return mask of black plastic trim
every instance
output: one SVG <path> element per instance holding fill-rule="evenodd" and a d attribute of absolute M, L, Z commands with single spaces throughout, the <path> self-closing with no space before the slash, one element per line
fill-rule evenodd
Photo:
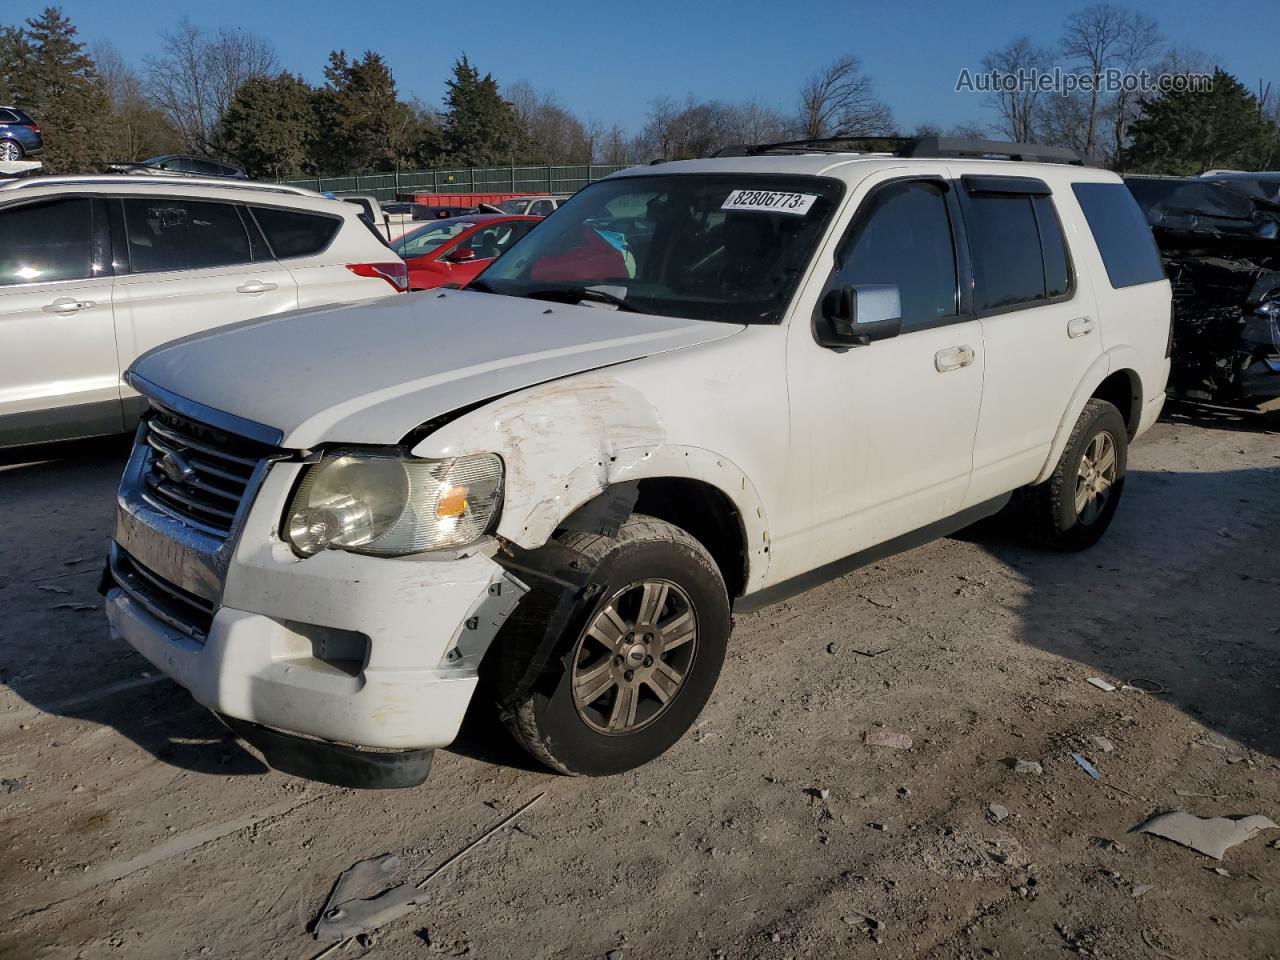
<path fill-rule="evenodd" d="M 1053 192 L 1045 181 L 1036 178 L 993 175 L 962 175 L 961 181 L 968 194 L 1011 194 L 1033 196 L 1050 196 Z"/>
<path fill-rule="evenodd" d="M 159 405 L 198 422 L 252 440 L 279 448 L 283 440 L 283 432 L 277 429 L 205 406 L 177 395 L 149 381 L 132 370 L 127 370 L 123 379 L 133 388 Z"/>
<path fill-rule="evenodd" d="M 49 408 L 42 410 L 0 415 L 0 448 L 125 433 L 119 400 L 108 400 L 84 404 Z"/>
<path fill-rule="evenodd" d="M 750 613 L 791 597 L 865 566 L 947 536 L 1000 511 L 1010 500 L 1012 494 L 1006 493 L 908 533 L 741 598 L 734 603 L 733 612 L 737 614 Z"/>
<path fill-rule="evenodd" d="M 299 777 L 350 789 L 390 789 L 414 787 L 424 783 L 430 772 L 434 751 L 427 749 L 388 751 L 365 750 L 354 746 L 307 738 L 214 712 L 216 716 L 238 737 L 257 749 L 272 768 Z"/>

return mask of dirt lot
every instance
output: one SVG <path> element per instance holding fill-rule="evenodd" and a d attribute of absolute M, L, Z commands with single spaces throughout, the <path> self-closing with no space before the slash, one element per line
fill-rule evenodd
<path fill-rule="evenodd" d="M 433 881 L 427 907 L 380 932 L 376 944 L 328 955 L 387 957 L 651 958 L 960 957 L 1264 958 L 1280 955 L 1280 831 L 1269 831 L 1229 851 L 1222 862 L 1129 829 L 1157 810 L 1280 816 L 1280 550 L 1280 424 L 1177 411 L 1134 448 L 1120 516 L 1102 545 L 1083 555 L 1053 556 L 1024 547 L 993 523 L 868 568 L 738 622 L 724 676 L 696 731 L 654 765 L 610 780 L 574 780 L 544 773 L 480 716 L 418 790 L 375 793 L 324 787 L 268 771 L 179 689 L 108 637 L 95 590 L 125 446 L 118 442 L 80 445 L 44 462 L 0 467 L 5 528 L 0 573 L 0 957 L 311 958 L 322 948 L 305 933 L 338 873 L 359 858 L 395 851 L 420 877 L 506 813 L 544 791 L 540 804 Z M 1118 683 L 1149 677 L 1164 693 L 1104 692 L 1084 681 L 1097 674 Z M 909 751 L 866 746 L 863 735 L 882 726 L 914 738 Z M 1095 782 L 1068 756 L 1073 749 L 1092 759 L 1103 776 Z M 1040 761 L 1042 774 L 1013 773 L 1008 758 Z M 1007 807 L 1008 818 L 994 823 L 988 805 Z"/>

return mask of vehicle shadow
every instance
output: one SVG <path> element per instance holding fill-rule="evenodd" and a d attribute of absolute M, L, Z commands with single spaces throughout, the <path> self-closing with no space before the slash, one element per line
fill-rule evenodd
<path fill-rule="evenodd" d="M 1263 412 L 1252 408 L 1238 408 L 1215 404 L 1174 399 L 1167 399 L 1160 418 L 1164 422 L 1201 427 L 1209 429 L 1256 433 L 1280 433 L 1280 411 Z"/>
<path fill-rule="evenodd" d="M 111 727 L 159 760 L 187 770 L 224 776 L 261 773 L 268 768 L 237 743 L 222 724 L 123 642 L 111 639 L 97 591 L 111 530 L 115 490 L 132 442 L 127 436 L 0 451 L 0 499 L 8 515 L 4 549 L 0 556 L 0 609 L 5 610 L 5 628 L 0 634 L 0 687 L 10 690 L 8 709 L 0 710 L 0 728 L 6 735 L 60 716 Z"/>
<path fill-rule="evenodd" d="M 1004 563 L 1032 592 L 1014 608 L 1020 619 L 1019 634 L 1025 643 L 1085 665 L 1089 671 L 1119 686 L 1142 677 L 1155 696 L 1195 718 L 1197 722 L 1255 751 L 1280 759 L 1280 691 L 1275 672 L 1280 640 L 1271 612 L 1280 596 L 1280 554 L 1272 545 L 1280 520 L 1280 462 L 1274 467 L 1196 472 L 1129 471 L 1116 519 L 1102 542 L 1080 553 L 1057 553 L 1036 548 L 1017 535 L 1012 517 L 1001 515 L 958 534 Z"/>

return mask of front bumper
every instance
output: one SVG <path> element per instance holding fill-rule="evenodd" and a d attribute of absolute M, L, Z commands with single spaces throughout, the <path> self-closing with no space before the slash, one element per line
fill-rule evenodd
<path fill-rule="evenodd" d="M 256 475 L 231 537 L 219 542 L 195 533 L 146 498 L 141 478 L 152 456 L 141 442 L 125 472 L 118 500 L 106 609 L 112 634 L 124 640 L 262 751 L 268 758 L 306 753 L 308 761 L 278 766 L 320 780 L 325 746 L 336 769 L 358 763 L 360 750 L 429 752 L 453 741 L 477 684 L 479 660 L 527 588 L 479 549 L 452 555 L 387 560 L 331 550 L 303 561 L 276 534 L 283 506 L 304 464 L 277 459 Z M 184 611 L 207 608 L 208 618 L 196 624 Z M 390 779 L 405 778 L 409 765 L 400 762 Z"/>

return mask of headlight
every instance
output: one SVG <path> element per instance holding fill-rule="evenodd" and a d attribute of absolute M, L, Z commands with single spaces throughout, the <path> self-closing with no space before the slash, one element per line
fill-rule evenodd
<path fill-rule="evenodd" d="M 286 528 L 288 539 L 298 554 L 308 557 L 328 548 L 382 556 L 397 556 L 472 543 L 486 532 L 501 502 L 503 464 L 496 455 L 482 454 L 447 460 L 417 460 L 398 457 L 336 452 L 307 469 L 290 506 Z"/>

